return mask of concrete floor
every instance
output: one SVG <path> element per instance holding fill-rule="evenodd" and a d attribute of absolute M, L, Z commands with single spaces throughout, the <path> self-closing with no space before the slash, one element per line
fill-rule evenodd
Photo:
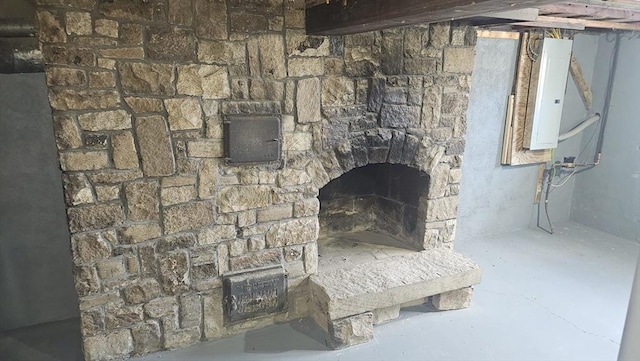
<path fill-rule="evenodd" d="M 539 230 L 530 229 L 502 235 L 457 241 L 456 249 L 482 265 L 484 270 L 482 283 L 477 286 L 471 307 L 462 311 L 433 312 L 425 306 L 415 307 L 403 311 L 399 319 L 376 327 L 374 340 L 370 343 L 332 352 L 318 341 L 317 328 L 305 320 L 265 328 L 227 339 L 203 343 L 181 350 L 154 354 L 132 359 L 136 361 L 255 360 L 560 360 L 616 360 L 639 248 L 638 244 L 574 223 L 556 225 L 556 234 L 549 235 Z M 77 320 L 60 322 L 55 333 L 55 323 L 13 331 L 0 335 L 0 360 L 80 360 Z"/>

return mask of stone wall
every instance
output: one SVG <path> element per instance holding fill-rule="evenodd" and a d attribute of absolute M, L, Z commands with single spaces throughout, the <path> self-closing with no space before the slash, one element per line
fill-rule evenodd
<path fill-rule="evenodd" d="M 50 102 L 63 177 L 73 256 L 75 284 L 79 296 L 85 357 L 88 361 L 115 358 L 175 348 L 308 314 L 304 277 L 317 272 L 318 188 L 351 169 L 371 163 L 401 163 L 428 173 L 430 180 L 424 225 L 426 247 L 450 246 L 454 234 L 466 109 L 475 38 L 473 29 L 445 23 L 342 37 L 306 37 L 304 30 L 304 0 L 38 0 L 39 37 L 45 58 Z M 275 264 L 283 265 L 289 276 L 289 309 L 283 313 L 231 325 L 222 324 L 221 274 Z M 283 139 L 281 164 L 231 166 L 224 164 L 222 121 L 225 115 L 240 113 L 281 113 Z"/>

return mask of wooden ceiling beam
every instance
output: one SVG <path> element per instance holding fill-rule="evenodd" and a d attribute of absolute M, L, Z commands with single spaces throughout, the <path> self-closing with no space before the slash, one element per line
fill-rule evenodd
<path fill-rule="evenodd" d="M 640 22 L 630 23 L 625 23 L 610 21 L 592 20 L 568 18 L 545 16 L 539 16 L 535 22 L 518 22 L 511 25 L 518 26 L 536 27 L 559 28 L 581 30 L 586 28 L 605 29 L 615 30 L 636 31 L 640 31 Z"/>
<path fill-rule="evenodd" d="M 328 4 L 320 4 L 306 9 L 306 28 L 308 34 L 327 35 L 341 35 L 422 23 L 428 23 L 482 16 L 483 14 L 516 10 L 540 6 L 558 2 L 553 0 L 447 0 L 348 0 L 345 7 L 342 1 L 332 1 Z"/>
<path fill-rule="evenodd" d="M 624 8 L 614 8 L 610 5 L 600 5 L 576 3 L 567 3 L 565 4 L 552 4 L 543 6 L 540 10 L 542 14 L 560 14 L 572 16 L 586 16 L 607 19 L 625 19 L 625 21 L 640 21 L 640 6 L 634 9 Z"/>

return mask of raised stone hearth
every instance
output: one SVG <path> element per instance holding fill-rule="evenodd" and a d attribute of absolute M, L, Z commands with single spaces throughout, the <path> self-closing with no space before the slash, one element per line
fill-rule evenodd
<path fill-rule="evenodd" d="M 466 126 L 465 119 L 474 54 L 475 30 L 463 24 L 441 23 L 344 36 L 305 36 L 303 0 L 38 0 L 39 39 L 42 45 L 70 229 L 75 283 L 79 298 L 84 352 L 87 361 L 115 359 L 187 346 L 200 341 L 220 338 L 275 323 L 313 316 L 329 334 L 335 348 L 370 340 L 373 324 L 394 318 L 402 304 L 430 300 L 440 310 L 468 306 L 471 286 L 479 281 L 478 266 L 452 251 Z M 269 119 L 274 145 L 252 150 L 262 153 L 264 162 L 236 164 L 225 147 L 229 118 Z M 340 252 L 352 262 L 326 261 Z"/>

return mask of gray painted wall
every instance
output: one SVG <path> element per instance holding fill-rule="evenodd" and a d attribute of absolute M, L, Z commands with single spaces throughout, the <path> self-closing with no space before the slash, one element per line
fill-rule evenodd
<path fill-rule="evenodd" d="M 531 207 L 536 180 L 537 166 L 511 167 L 500 166 L 500 158 L 504 120 L 507 104 L 507 96 L 511 94 L 518 46 L 518 41 L 509 39 L 495 39 L 479 38 L 476 47 L 476 58 L 473 72 L 470 99 L 467 115 L 467 134 L 459 199 L 458 219 L 456 235 L 457 239 L 468 239 L 481 234 L 499 233 L 526 227 L 531 216 Z"/>
<path fill-rule="evenodd" d="M 70 245 L 62 190 L 61 175 L 58 164 L 44 74 L 0 74 L 0 331 L 78 316 L 78 303 L 72 279 Z"/>
<path fill-rule="evenodd" d="M 504 120 L 507 104 L 507 96 L 511 94 L 518 48 L 518 40 L 478 38 L 476 56 L 467 115 L 467 133 L 461 191 L 459 201 L 457 239 L 469 239 L 479 235 L 501 233 L 536 225 L 537 207 L 533 203 L 537 178 L 537 165 L 519 166 L 500 166 L 500 158 Z M 587 82 L 592 80 L 600 36 L 588 35 L 577 35 L 574 40 L 573 51 L 581 66 Z M 588 116 L 573 80 L 569 76 L 561 125 L 561 132 L 571 129 Z M 563 187 L 553 191 L 550 198 L 550 214 L 553 222 L 569 220 L 574 184 L 573 178 Z M 581 149 L 581 135 L 560 143 L 554 154 L 554 160 L 562 160 L 564 156 L 577 156 Z"/>
<path fill-rule="evenodd" d="M 640 241 L 640 38 L 631 39 L 624 37 L 621 41 L 617 70 L 615 75 L 607 125 L 605 130 L 602 160 L 599 166 L 577 177 L 571 211 L 571 219 L 584 224 L 631 240 Z M 606 76 L 609 72 L 613 44 L 611 36 L 600 39 L 596 68 L 597 79 L 594 83 L 594 90 L 603 93 L 606 86 Z M 589 133 L 585 133 L 582 140 L 583 146 L 587 146 L 587 153 L 593 154 L 596 141 L 589 143 Z"/>

